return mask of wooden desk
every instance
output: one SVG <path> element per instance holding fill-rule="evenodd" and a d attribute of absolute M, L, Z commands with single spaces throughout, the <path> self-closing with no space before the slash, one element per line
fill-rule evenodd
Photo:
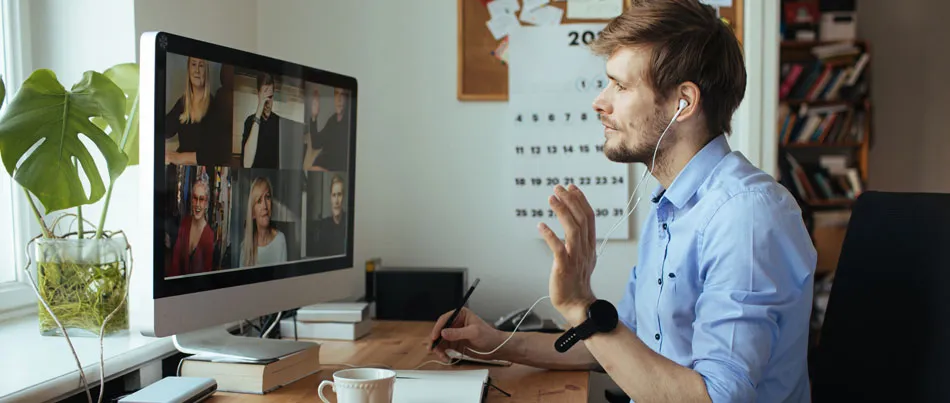
<path fill-rule="evenodd" d="M 331 365 L 337 363 L 357 365 L 384 364 L 398 370 L 412 369 L 426 361 L 439 359 L 433 354 L 427 354 L 426 347 L 433 322 L 397 322 L 377 321 L 370 335 L 356 341 L 321 341 L 321 362 L 327 369 L 265 395 L 256 395 L 219 392 L 207 401 L 212 403 L 297 402 L 320 402 L 317 389 L 322 380 L 332 379 L 332 372 L 347 367 Z M 513 395 L 509 398 L 490 387 L 485 401 L 493 403 L 554 402 L 584 402 L 588 401 L 589 371 L 551 371 L 514 364 L 510 367 L 482 366 L 465 364 L 449 367 L 431 363 L 419 369 L 424 370 L 489 369 L 493 384 Z M 328 388 L 325 392 L 333 393 Z"/>

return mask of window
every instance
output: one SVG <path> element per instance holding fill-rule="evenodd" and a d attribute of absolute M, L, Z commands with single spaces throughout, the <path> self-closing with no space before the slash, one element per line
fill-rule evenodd
<path fill-rule="evenodd" d="M 35 304 L 35 295 L 21 269 L 27 262 L 24 245 L 32 233 L 36 233 L 39 226 L 31 221 L 28 208 L 24 208 L 26 201 L 24 193 L 15 183 L 5 169 L 0 169 L 0 312 L 15 310 Z M 0 0 L 0 69 L 6 90 L 7 96 L 0 113 L 30 70 L 30 59 L 28 51 L 29 37 L 28 15 L 21 5 L 25 5 L 23 0 Z"/>

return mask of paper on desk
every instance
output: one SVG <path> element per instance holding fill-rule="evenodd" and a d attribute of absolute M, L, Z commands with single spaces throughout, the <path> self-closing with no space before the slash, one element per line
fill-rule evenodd
<path fill-rule="evenodd" d="M 547 0 L 523 0 L 524 4 L 522 13 L 536 9 L 550 2 Z"/>
<path fill-rule="evenodd" d="M 486 22 L 488 28 L 496 40 L 499 40 L 507 36 L 512 28 L 520 25 L 520 24 L 515 16 L 511 14 L 502 14 Z"/>
<path fill-rule="evenodd" d="M 489 370 L 483 369 L 481 370 L 453 370 L 431 371 L 398 370 L 394 386 L 393 403 L 440 403 L 444 402 L 463 403 L 481 403 L 485 384 L 488 379 Z"/>
<path fill-rule="evenodd" d="M 730 0 L 700 0 L 701 3 L 704 3 L 711 6 L 718 7 L 732 7 L 734 1 Z"/>
<path fill-rule="evenodd" d="M 491 19 L 494 19 L 504 15 L 513 15 L 520 9 L 520 5 L 517 0 L 493 0 L 487 4 Z"/>
<path fill-rule="evenodd" d="M 556 25 L 560 24 L 563 14 L 563 10 L 559 8 L 551 6 L 544 6 L 530 11 L 526 9 L 521 12 L 520 17 L 521 21 L 527 22 L 536 25 Z"/>
<path fill-rule="evenodd" d="M 601 19 L 612 18 L 620 15 L 623 10 L 623 0 L 567 0 L 567 18 L 590 19 Z"/>

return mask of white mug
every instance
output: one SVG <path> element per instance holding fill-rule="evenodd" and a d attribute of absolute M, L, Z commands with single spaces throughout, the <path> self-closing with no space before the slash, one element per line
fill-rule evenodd
<path fill-rule="evenodd" d="M 323 403 L 331 403 L 323 394 L 324 387 L 329 385 L 337 396 L 337 403 L 391 403 L 393 398 L 394 385 L 396 374 L 393 370 L 371 368 L 359 368 L 336 371 L 333 375 L 333 381 L 326 380 L 322 381 L 318 388 L 318 394 Z"/>

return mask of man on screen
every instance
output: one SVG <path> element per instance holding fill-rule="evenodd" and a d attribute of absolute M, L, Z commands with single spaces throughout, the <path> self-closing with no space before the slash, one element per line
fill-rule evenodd
<path fill-rule="evenodd" d="M 349 109 L 347 104 L 348 96 L 343 88 L 334 88 L 334 113 L 327 121 L 322 129 L 317 133 L 315 124 L 309 126 L 311 133 L 311 148 L 321 149 L 313 164 L 312 170 L 325 171 L 346 171 L 348 167 L 349 135 Z"/>
<path fill-rule="evenodd" d="M 261 168 L 280 169 L 280 125 L 287 121 L 272 111 L 275 86 L 273 77 L 266 73 L 258 73 L 256 86 L 258 100 L 256 110 L 246 118 L 242 138 L 242 159 L 244 168 Z"/>
<path fill-rule="evenodd" d="M 330 256 L 345 254 L 345 247 L 347 223 L 346 213 L 343 208 L 344 202 L 344 182 L 342 177 L 338 175 L 334 175 L 331 180 L 331 215 L 320 220 L 317 224 L 318 229 L 317 256 Z"/>

